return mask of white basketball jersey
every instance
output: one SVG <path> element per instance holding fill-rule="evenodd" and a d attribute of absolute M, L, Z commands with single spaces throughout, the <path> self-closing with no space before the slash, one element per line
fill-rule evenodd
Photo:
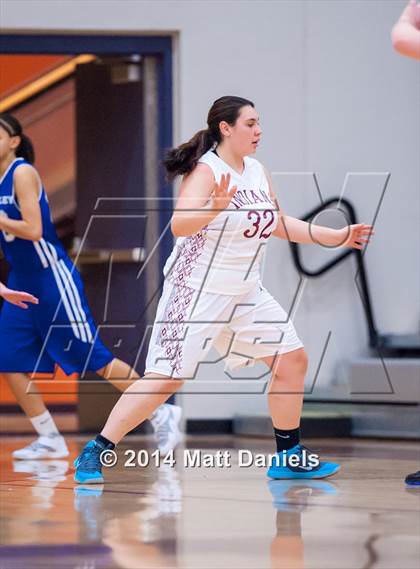
<path fill-rule="evenodd" d="M 212 293 L 230 295 L 242 294 L 250 290 L 260 279 L 260 267 L 267 241 L 279 222 L 276 204 L 271 200 L 268 181 L 263 167 L 256 159 L 244 157 L 244 172 L 240 175 L 235 171 L 214 152 L 210 150 L 201 157 L 199 162 L 209 165 L 213 172 L 215 179 L 219 184 L 222 174 L 230 173 L 231 177 L 230 187 L 237 185 L 237 191 L 228 208 L 224 210 L 211 222 L 194 235 L 177 239 L 173 250 L 164 267 L 164 274 L 167 279 L 175 284 Z"/>

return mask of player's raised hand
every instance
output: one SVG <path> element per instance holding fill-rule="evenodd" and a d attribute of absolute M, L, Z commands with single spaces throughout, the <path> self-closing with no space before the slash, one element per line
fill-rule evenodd
<path fill-rule="evenodd" d="M 226 209 L 229 205 L 233 197 L 237 190 L 237 186 L 233 186 L 229 191 L 230 179 L 231 178 L 230 174 L 222 174 L 221 178 L 219 183 L 216 182 L 211 197 L 211 209 L 220 210 Z"/>
<path fill-rule="evenodd" d="M 342 246 L 358 249 L 363 249 L 364 245 L 369 242 L 370 238 L 374 233 L 373 226 L 369 225 L 361 224 L 353 224 L 342 229 L 345 238 Z"/>
<path fill-rule="evenodd" d="M 38 298 L 28 293 L 9 289 L 2 284 L 0 287 L 0 296 L 6 301 L 11 303 L 24 309 L 29 308 L 27 303 L 38 304 L 39 302 Z"/>

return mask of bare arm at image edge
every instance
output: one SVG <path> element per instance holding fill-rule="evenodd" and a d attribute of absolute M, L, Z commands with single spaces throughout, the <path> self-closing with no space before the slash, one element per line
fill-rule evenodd
<path fill-rule="evenodd" d="M 404 10 L 396 24 L 394 26 L 391 33 L 392 43 L 395 50 L 401 55 L 415 59 L 420 61 L 420 3 L 418 4 L 415 0 L 411 0 Z"/>

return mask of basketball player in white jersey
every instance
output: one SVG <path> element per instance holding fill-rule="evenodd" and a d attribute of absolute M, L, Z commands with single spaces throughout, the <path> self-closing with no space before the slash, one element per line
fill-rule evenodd
<path fill-rule="evenodd" d="M 255 153 L 262 134 L 257 113 L 251 101 L 238 97 L 226 96 L 215 101 L 208 114 L 207 129 L 199 132 L 188 142 L 170 151 L 164 162 L 170 177 L 183 175 L 179 196 L 171 223 L 172 231 L 177 240 L 164 269 L 165 284 L 158 308 L 147 357 L 145 376 L 127 389 L 113 409 L 101 434 L 88 443 L 76 462 L 75 481 L 83 483 L 103 482 L 100 457 L 105 450 L 112 450 L 125 434 L 144 420 L 188 379 L 194 378 L 211 347 L 216 348 L 230 370 L 262 361 L 272 373 L 268 399 L 278 451 L 268 472 L 271 478 L 322 478 L 334 474 L 341 467 L 334 463 L 304 460 L 308 450 L 300 444 L 299 431 L 307 358 L 303 345 L 285 311 L 261 284 L 260 266 L 267 240 L 273 236 L 301 243 L 321 243 L 329 247 L 344 246 L 362 249 L 372 232 L 371 225 L 357 224 L 338 230 L 312 225 L 285 215 L 279 208 L 267 173 L 262 164 L 249 156 Z"/>

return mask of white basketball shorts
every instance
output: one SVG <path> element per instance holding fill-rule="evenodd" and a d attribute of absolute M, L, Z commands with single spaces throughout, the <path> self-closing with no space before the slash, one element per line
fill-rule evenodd
<path fill-rule="evenodd" d="M 155 373 L 180 379 L 194 379 L 202 363 L 210 364 L 207 354 L 213 346 L 220 355 L 211 361 L 225 360 L 225 367 L 230 370 L 243 366 L 254 364 L 257 359 L 289 352 L 304 347 L 285 311 L 258 282 L 248 293 L 232 296 L 202 292 L 188 287 L 175 285 L 166 279 L 158 306 L 147 355 L 145 373 Z"/>

